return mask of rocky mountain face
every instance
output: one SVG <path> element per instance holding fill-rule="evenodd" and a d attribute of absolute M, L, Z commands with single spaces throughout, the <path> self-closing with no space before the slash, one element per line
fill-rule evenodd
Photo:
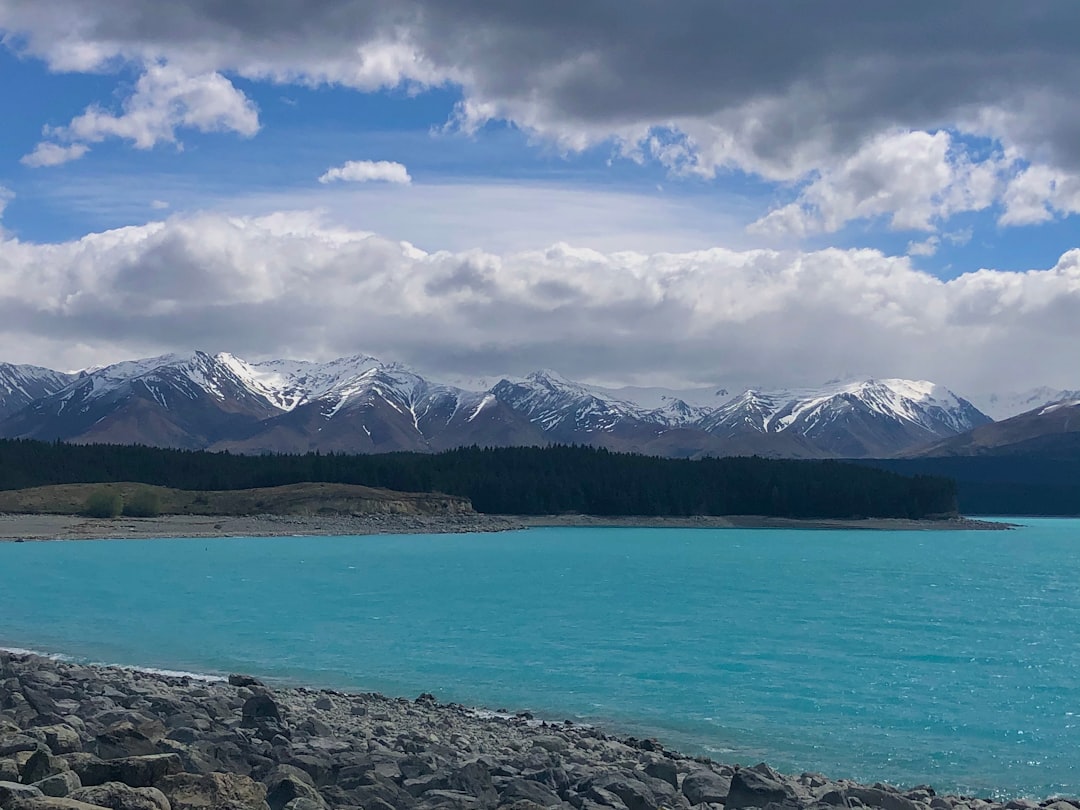
<path fill-rule="evenodd" d="M 28 405 L 61 389 L 70 383 L 77 376 L 35 366 L 0 363 L 0 421 Z"/>
<path fill-rule="evenodd" d="M 961 434 L 992 421 L 970 403 L 933 383 L 891 379 L 835 382 L 818 389 L 728 391 L 707 389 L 678 392 L 652 388 L 609 389 L 582 384 L 545 369 L 520 379 L 502 379 L 485 390 L 473 391 L 429 380 L 410 368 L 363 355 L 321 363 L 285 360 L 248 363 L 232 355 L 197 352 L 126 362 L 69 375 L 28 367 L 0 366 L 0 436 L 93 443 L 130 443 L 247 453 L 329 451 L 371 453 L 398 451 L 431 452 L 464 445 L 511 446 L 576 443 L 662 456 L 757 455 L 780 457 L 887 457 Z"/>

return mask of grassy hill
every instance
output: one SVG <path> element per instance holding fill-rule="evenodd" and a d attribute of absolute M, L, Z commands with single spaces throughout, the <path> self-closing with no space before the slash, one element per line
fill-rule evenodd
<path fill-rule="evenodd" d="M 153 503 L 160 514 L 220 516 L 246 516 L 262 514 L 316 516 L 385 514 L 404 515 L 444 515 L 473 513 L 472 507 L 467 498 L 428 493 L 407 493 L 358 485 L 323 483 L 303 483 L 263 488 L 214 491 L 186 490 L 129 482 L 102 484 L 63 484 L 0 492 L 0 513 L 73 515 L 82 513 L 91 497 L 102 493 L 119 494 L 123 503 Z"/>

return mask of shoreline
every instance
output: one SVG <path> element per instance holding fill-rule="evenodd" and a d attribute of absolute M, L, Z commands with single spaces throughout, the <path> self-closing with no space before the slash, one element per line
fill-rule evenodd
<path fill-rule="evenodd" d="M 22 541 L 305 536 L 355 536 L 397 534 L 436 534 L 515 531 L 530 528 L 574 527 L 625 528 L 774 529 L 885 531 L 932 531 L 1009 530 L 1011 524 L 962 518 L 939 520 L 870 519 L 846 520 L 803 520 L 757 516 L 649 517 L 644 516 L 608 517 L 584 515 L 531 516 L 470 514 L 428 516 L 391 514 L 312 516 L 281 515 L 227 516 L 169 515 L 152 518 L 98 519 L 72 515 L 0 513 L 0 541 Z"/>
<path fill-rule="evenodd" d="M 0 801 L 6 810 L 61 810 L 80 800 L 79 810 L 102 806 L 129 810 L 198 810 L 207 806 L 241 810 L 327 810 L 338 807 L 420 810 L 730 810 L 752 807 L 801 810 L 859 807 L 912 810 L 1076 810 L 1080 800 L 1054 797 L 1037 801 L 938 793 L 927 784 L 905 788 L 809 773 L 785 776 L 763 763 L 746 767 L 668 750 L 661 741 L 614 735 L 584 723 L 535 718 L 532 714 L 443 704 L 427 692 L 414 699 L 265 683 L 247 675 L 210 676 L 113 665 L 81 664 L 56 656 L 0 649 Z M 50 803 L 49 797 L 66 798 L 70 804 Z"/>

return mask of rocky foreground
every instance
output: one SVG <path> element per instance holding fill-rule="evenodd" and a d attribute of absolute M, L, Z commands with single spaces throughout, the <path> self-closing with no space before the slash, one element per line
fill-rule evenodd
<path fill-rule="evenodd" d="M 330 808 L 429 810 L 573 810 L 734 810 L 749 807 L 789 810 L 869 807 L 887 810 L 1035 810 L 1078 810 L 1080 800 L 1014 801 L 1004 805 L 966 797 L 936 795 L 929 786 L 903 791 L 881 784 L 869 786 L 808 773 L 795 777 L 780 775 L 763 763 L 748 769 L 682 756 L 650 740 L 618 739 L 586 726 L 537 722 L 527 715 L 494 716 L 422 695 L 415 700 L 304 689 L 271 689 L 248 676 L 231 676 L 227 682 L 163 676 L 115 668 L 83 666 L 0 652 L 0 809 L 5 810 L 323 810 Z"/>

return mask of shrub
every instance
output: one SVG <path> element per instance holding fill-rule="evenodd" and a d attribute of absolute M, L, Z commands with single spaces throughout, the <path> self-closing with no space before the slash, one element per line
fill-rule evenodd
<path fill-rule="evenodd" d="M 161 512 L 161 498 L 159 493 L 149 488 L 142 488 L 132 493 L 123 505 L 123 512 L 125 516 L 146 518 L 159 516 Z"/>
<path fill-rule="evenodd" d="M 84 505 L 83 514 L 90 517 L 103 518 L 115 518 L 121 515 L 123 508 L 123 496 L 119 490 L 109 489 L 97 489 L 90 493 Z"/>

